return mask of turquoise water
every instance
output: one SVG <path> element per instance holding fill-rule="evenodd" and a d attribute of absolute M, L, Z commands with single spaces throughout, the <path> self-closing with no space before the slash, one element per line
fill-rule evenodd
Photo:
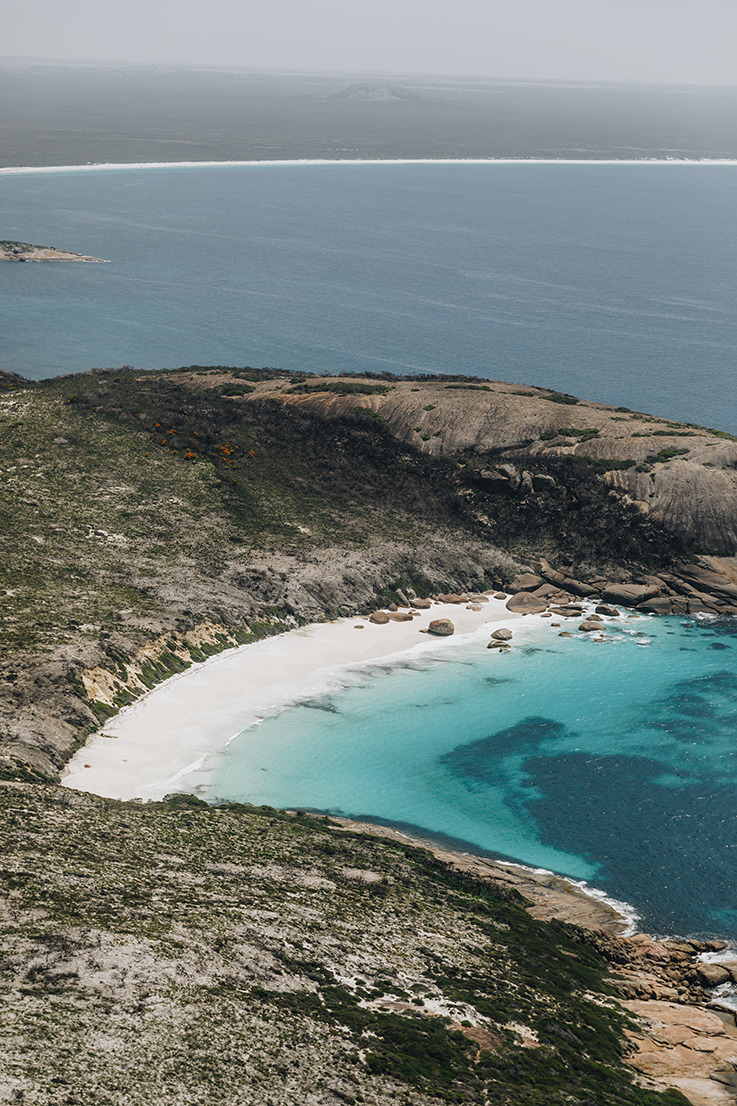
<path fill-rule="evenodd" d="M 644 927 L 659 933 L 709 933 L 737 937 L 737 672 L 737 620 L 662 619 L 623 620 L 619 630 L 608 625 L 607 641 L 598 644 L 585 635 L 561 639 L 556 628 L 526 621 L 526 642 L 502 657 L 485 649 L 486 636 L 427 658 L 406 655 L 395 664 L 371 664 L 346 670 L 345 688 L 296 705 L 241 733 L 230 745 L 215 776 L 210 799 L 315 809 L 420 829 L 475 849 L 567 874 L 635 907 Z"/>
<path fill-rule="evenodd" d="M 549 386 L 572 394 L 737 432 L 737 399 L 733 384 L 737 340 L 737 166 L 508 164 L 344 164 L 96 171 L 0 176 L 0 237 L 60 246 L 110 260 L 111 265 L 0 265 L 1 366 L 33 378 L 127 363 L 144 370 L 194 364 L 257 365 L 318 372 L 453 372 Z"/>

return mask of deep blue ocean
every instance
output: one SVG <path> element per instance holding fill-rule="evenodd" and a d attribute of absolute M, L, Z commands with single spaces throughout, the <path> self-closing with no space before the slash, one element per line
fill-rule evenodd
<path fill-rule="evenodd" d="M 256 365 L 317 372 L 454 372 L 549 386 L 573 394 L 737 432 L 737 166 L 502 164 L 381 165 L 145 169 L 0 176 L 1 237 L 57 246 L 111 260 L 111 265 L 0 265 L 1 366 L 33 378 L 124 363 L 144 369 L 194 364 Z M 561 638 L 541 625 L 506 657 L 489 653 L 484 641 L 448 646 L 434 657 L 352 668 L 341 686 L 277 714 L 236 738 L 222 760 L 211 796 L 378 818 L 581 879 L 639 911 L 641 926 L 659 933 L 718 934 L 737 940 L 737 620 L 651 618 L 612 632 L 607 643 Z"/>
<path fill-rule="evenodd" d="M 108 265 L 0 265 L 1 366 L 33 378 L 129 363 L 140 369 L 216 364 L 267 366 L 316 372 L 457 372 L 550 387 L 588 398 L 737 432 L 737 165 L 408 164 L 389 163 L 79 171 L 0 177 L 0 237 L 56 246 L 111 260 Z"/>

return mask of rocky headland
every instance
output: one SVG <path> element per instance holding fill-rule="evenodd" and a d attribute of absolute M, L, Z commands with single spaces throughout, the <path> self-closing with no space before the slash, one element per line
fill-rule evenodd
<path fill-rule="evenodd" d="M 142 374 L 127 367 L 32 383 L 7 372 L 0 375 L 1 477 L 5 490 L 0 584 L 4 647 L 0 659 L 0 751 L 8 774 L 52 779 L 91 729 L 159 681 L 214 652 L 310 621 L 376 610 L 398 599 L 397 589 L 411 588 L 414 597 L 504 589 L 515 612 L 541 612 L 585 600 L 652 613 L 733 615 L 737 609 L 737 440 L 723 431 L 686 426 L 537 389 L 497 382 L 292 376 L 272 370 L 201 368 Z M 106 672 L 107 690 L 100 697 L 85 674 Z"/>
<path fill-rule="evenodd" d="M 10 1067 L 0 1094 L 35 1103 L 152 1102 L 148 1075 L 153 1055 L 164 1101 L 225 1103 L 236 1072 L 252 1102 L 441 1102 L 648 1104 L 685 1101 L 734 1102 L 737 1032 L 730 1014 L 703 1008 L 735 966 L 702 964 L 708 943 L 622 937 L 620 920 L 556 876 L 532 879 L 510 866 L 423 852 L 409 843 L 300 816 L 246 808 L 213 810 L 185 797 L 141 807 L 58 789 L 58 772 L 91 731 L 157 683 L 220 650 L 314 620 L 377 612 L 403 617 L 432 598 L 472 605 L 488 590 L 504 596 L 511 612 L 555 613 L 572 633 L 593 633 L 628 609 L 643 614 L 737 613 L 737 441 L 730 435 L 520 385 L 452 378 L 318 378 L 266 370 L 192 367 L 164 373 L 106 370 L 34 383 L 0 373 L 0 477 L 4 488 L 0 567 L 0 759 L 5 840 L 4 981 L 15 1021 L 7 1045 Z"/>
<path fill-rule="evenodd" d="M 55 261 L 78 262 L 92 262 L 97 263 L 104 262 L 104 259 L 74 253 L 52 247 L 38 246 L 21 242 L 2 240 L 0 244 L 0 261 L 19 262 L 34 262 Z"/>

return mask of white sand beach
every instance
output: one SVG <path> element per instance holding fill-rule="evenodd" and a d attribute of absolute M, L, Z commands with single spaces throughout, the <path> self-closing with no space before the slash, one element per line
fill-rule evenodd
<path fill-rule="evenodd" d="M 511 626 L 520 616 L 507 611 L 503 600 L 489 598 L 480 611 L 467 609 L 466 604 L 434 603 L 431 609 L 420 611 L 413 621 L 376 625 L 358 617 L 315 624 L 225 652 L 168 680 L 108 721 L 68 763 L 62 782 L 68 787 L 118 799 L 157 799 L 177 790 L 192 791 L 209 783 L 216 756 L 243 729 L 299 699 L 340 684 L 339 670 L 412 650 L 412 654 L 449 648 L 488 623 Z M 418 632 L 437 618 L 449 618 L 455 626 L 455 636 L 439 638 Z"/>

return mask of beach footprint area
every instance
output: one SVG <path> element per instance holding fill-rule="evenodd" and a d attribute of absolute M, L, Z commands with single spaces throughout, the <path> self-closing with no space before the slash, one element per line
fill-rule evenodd
<path fill-rule="evenodd" d="M 387 825 L 413 836 L 425 836 L 457 850 L 511 860 L 583 881 L 615 901 L 633 904 L 639 926 L 652 932 L 737 937 L 737 906 L 733 879 L 737 769 L 734 744 L 737 685 L 733 662 L 737 631 L 734 620 L 707 618 L 622 618 L 607 620 L 597 641 L 587 634 L 560 637 L 561 626 L 536 616 L 512 620 L 501 602 L 494 600 L 484 614 L 468 612 L 460 634 L 444 643 L 416 642 L 418 625 L 375 626 L 350 620 L 310 627 L 219 657 L 169 682 L 114 719 L 71 762 L 64 784 L 120 798 L 156 799 L 171 791 L 193 791 L 214 804 L 235 801 L 290 809 L 304 808 Z M 513 629 L 512 649 L 506 653 L 487 649 L 492 619 Z"/>

